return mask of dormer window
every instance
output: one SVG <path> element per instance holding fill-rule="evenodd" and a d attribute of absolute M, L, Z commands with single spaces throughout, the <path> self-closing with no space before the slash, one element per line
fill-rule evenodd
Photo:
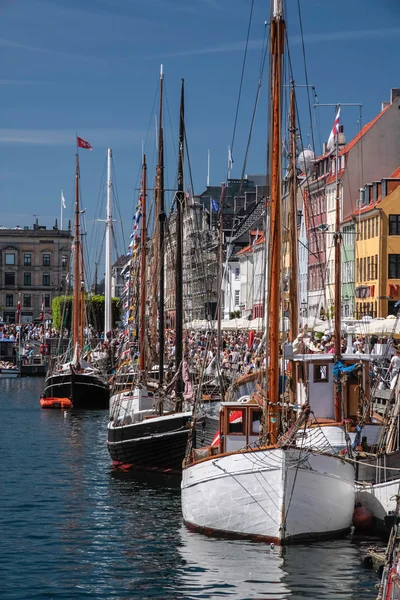
<path fill-rule="evenodd" d="M 381 182 L 381 197 L 382 199 L 387 196 L 387 180 L 385 179 L 384 178 Z"/>
<path fill-rule="evenodd" d="M 374 183 L 373 186 L 373 202 L 376 202 L 378 197 L 378 187 L 377 183 Z"/>

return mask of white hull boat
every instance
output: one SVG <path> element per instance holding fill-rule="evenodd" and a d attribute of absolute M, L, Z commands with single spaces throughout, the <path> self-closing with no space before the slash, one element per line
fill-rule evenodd
<path fill-rule="evenodd" d="M 239 536 L 277 543 L 287 543 L 315 538 L 331 537 L 347 530 L 351 525 L 355 499 L 354 470 L 352 465 L 336 456 L 315 453 L 299 449 L 268 448 L 237 451 L 226 455 L 205 458 L 184 468 L 182 484 L 182 506 L 184 523 L 189 527 L 208 533 Z"/>

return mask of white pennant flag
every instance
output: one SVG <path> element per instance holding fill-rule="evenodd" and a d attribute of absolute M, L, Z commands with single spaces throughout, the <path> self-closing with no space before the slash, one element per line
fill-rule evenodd
<path fill-rule="evenodd" d="M 61 199 L 63 208 L 66 209 L 66 205 L 65 200 L 62 189 L 61 191 Z"/>

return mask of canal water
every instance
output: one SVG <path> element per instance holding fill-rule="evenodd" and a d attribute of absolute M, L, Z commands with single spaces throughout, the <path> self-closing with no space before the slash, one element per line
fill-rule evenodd
<path fill-rule="evenodd" d="M 116 473 L 112 470 L 106 446 L 107 412 L 79 413 L 40 410 L 39 401 L 44 379 L 25 378 L 0 380 L 0 447 L 1 465 L 0 488 L 0 596 L 1 600 L 84 599 L 112 599 L 125 600 L 130 598 L 195 599 L 292 599 L 366 600 L 376 598 L 377 575 L 364 567 L 362 562 L 368 547 L 373 543 L 383 546 L 380 540 L 350 539 L 290 547 L 283 552 L 266 545 L 209 538 L 186 530 L 181 521 L 179 479 Z"/>

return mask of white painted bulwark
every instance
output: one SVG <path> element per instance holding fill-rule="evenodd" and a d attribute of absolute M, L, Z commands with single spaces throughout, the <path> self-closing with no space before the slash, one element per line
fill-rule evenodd
<path fill-rule="evenodd" d="M 334 456 L 318 454 L 303 450 L 275 448 L 234 453 L 197 462 L 184 469 L 182 483 L 182 506 L 184 522 L 190 527 L 211 532 L 264 539 L 280 543 L 328 536 L 347 529 L 351 524 L 355 498 L 354 469 L 351 464 Z"/>
<path fill-rule="evenodd" d="M 394 480 L 377 484 L 370 484 L 356 483 L 356 500 L 361 503 L 362 506 L 370 510 L 375 518 L 382 524 L 386 516 L 395 510 L 396 506 L 396 497 L 399 493 L 400 489 L 400 479 L 396 479 Z"/>
<path fill-rule="evenodd" d="M 153 410 L 153 395 L 148 392 L 146 387 L 142 386 L 136 386 L 130 391 L 120 392 L 110 397 L 110 417 L 113 419 L 115 424 L 122 418 L 133 415 L 142 411 L 148 412 Z"/>

